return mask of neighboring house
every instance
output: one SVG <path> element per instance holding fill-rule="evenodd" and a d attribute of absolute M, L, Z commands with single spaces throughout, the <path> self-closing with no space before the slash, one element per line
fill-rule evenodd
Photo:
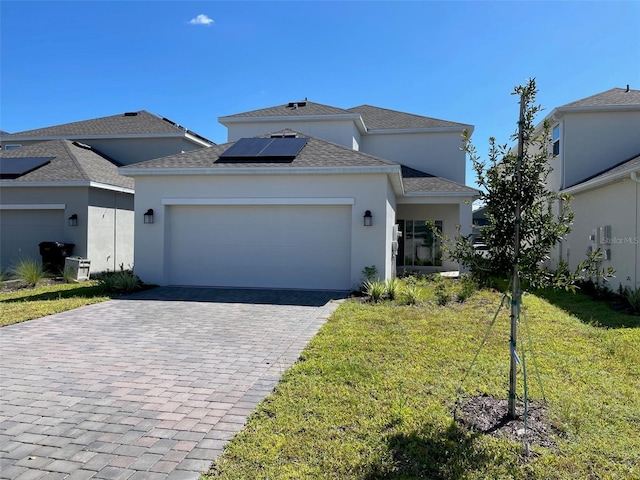
<path fill-rule="evenodd" d="M 91 261 L 91 272 L 97 272 L 133 266 L 133 180 L 117 175 L 117 167 L 151 159 L 212 146 L 213 142 L 169 120 L 143 110 L 8 134 L 4 131 L 0 136 L 2 165 L 12 165 L 11 158 L 51 158 L 50 162 L 20 176 L 8 175 L 1 180 L 0 205 L 0 268 L 7 268 L 20 257 L 39 258 L 37 244 L 43 241 L 53 241 L 75 243 L 74 255 L 85 257 Z M 68 217 L 73 214 L 78 216 L 78 227 L 68 226 Z"/>
<path fill-rule="evenodd" d="M 433 271 L 458 269 L 458 265 L 443 258 L 440 243 L 424 223 L 431 219 L 447 236 L 454 237 L 458 224 L 465 235 L 472 232 L 471 203 L 479 192 L 464 185 L 465 161 L 460 134 L 473 126 L 366 106 L 346 110 L 308 102 L 293 102 L 287 105 L 221 118 L 220 122 L 228 127 L 230 143 L 120 168 L 120 173 L 136 179 L 136 272 L 146 281 L 164 285 L 192 285 L 269 288 L 352 289 L 360 287 L 363 268 L 375 265 L 381 279 L 389 279 L 399 270 Z M 153 213 L 153 224 L 143 225 L 143 213 Z"/>
<path fill-rule="evenodd" d="M 128 268 L 133 262 L 133 237 L 134 181 L 117 173 L 118 164 L 87 145 L 67 140 L 52 140 L 11 150 L 0 151 L 0 269 L 5 270 L 24 258 L 40 259 L 39 243 L 52 241 L 76 244 L 72 253 L 91 260 L 91 271 L 115 270 L 121 265 Z"/>
<path fill-rule="evenodd" d="M 22 147 L 43 141 L 61 139 L 80 141 L 94 148 L 125 165 L 160 157 L 211 146 L 213 142 L 163 117 L 142 110 L 136 112 L 132 112 L 25 131 L 0 135 L 0 144 L 5 151 Z"/>
<path fill-rule="evenodd" d="M 612 89 L 556 108 L 546 117 L 552 131 L 552 157 L 550 164 L 553 169 L 548 181 L 550 188 L 574 196 L 570 206 L 575 215 L 572 231 L 568 237 L 553 254 L 549 265 L 555 268 L 559 259 L 565 259 L 572 269 L 585 259 L 588 251 L 600 248 L 605 256 L 602 266 L 615 268 L 617 276 L 608 283 L 612 289 L 617 289 L 619 285 L 635 288 L 640 287 L 640 228 L 639 224 L 640 208 L 640 159 L 640 91 L 627 88 Z"/>

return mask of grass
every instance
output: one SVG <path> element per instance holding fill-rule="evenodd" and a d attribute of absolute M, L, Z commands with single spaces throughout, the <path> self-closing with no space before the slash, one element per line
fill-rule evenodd
<path fill-rule="evenodd" d="M 76 308 L 82 306 L 104 301 L 110 298 L 95 280 L 81 283 L 65 284 L 66 283 L 50 285 L 4 293 L 0 293 L 0 326 L 5 326 Z"/>
<path fill-rule="evenodd" d="M 532 446 L 532 455 L 524 459 L 522 444 L 466 431 L 452 419 L 459 386 L 466 395 L 486 394 L 504 398 L 508 389 L 508 312 L 501 313 L 465 384 L 459 385 L 499 304 L 502 295 L 491 291 L 475 292 L 462 303 L 453 301 L 442 307 L 438 305 L 447 286 L 434 293 L 434 284 L 418 283 L 420 303 L 416 306 L 404 306 L 386 301 L 374 304 L 351 301 L 343 303 L 303 352 L 298 363 L 288 370 L 274 391 L 250 417 L 247 426 L 230 443 L 204 479 L 471 479 L 595 479 L 640 478 L 640 328 L 602 328 L 611 312 L 582 297 L 579 301 L 589 313 L 590 323 L 537 296 L 525 295 L 525 310 L 548 403 L 548 420 L 561 433 L 556 437 L 557 450 Z M 542 398 L 531 371 L 529 389 L 532 398 Z M 639 327 L 631 321 L 615 320 L 612 325 Z"/>

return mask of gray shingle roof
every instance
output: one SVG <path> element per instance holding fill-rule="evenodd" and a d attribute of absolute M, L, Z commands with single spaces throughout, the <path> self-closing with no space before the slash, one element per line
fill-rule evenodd
<path fill-rule="evenodd" d="M 129 112 L 121 114 L 74 122 L 53 126 L 2 135 L 2 141 L 18 137 L 64 137 L 68 138 L 110 135 L 139 135 L 189 133 L 208 142 L 213 143 L 165 118 L 160 117 L 144 110 L 136 112 Z"/>
<path fill-rule="evenodd" d="M 220 118 L 249 117 L 270 117 L 293 116 L 303 116 L 349 114 L 350 112 L 340 108 L 307 101 L 302 101 L 297 104 L 297 108 L 288 105 L 295 102 L 287 104 L 264 108 L 242 113 L 226 116 Z"/>
<path fill-rule="evenodd" d="M 449 192 L 464 193 L 471 195 L 478 195 L 478 190 L 472 188 L 444 178 L 435 176 L 406 166 L 401 166 L 404 187 L 406 193 L 438 192 L 449 193 Z"/>
<path fill-rule="evenodd" d="M 54 157 L 51 162 L 24 175 L 15 179 L 3 180 L 3 182 L 14 182 L 18 184 L 22 182 L 54 182 L 89 181 L 133 189 L 134 185 L 133 179 L 120 175 L 117 170 L 119 165 L 114 161 L 104 156 L 92 148 L 85 145 L 67 140 L 51 140 L 7 151 L 0 151 L 0 158 L 6 159 L 32 157 Z"/>
<path fill-rule="evenodd" d="M 614 88 L 567 104 L 565 104 L 559 108 L 572 107 L 584 107 L 607 106 L 636 105 L 640 105 L 640 90 L 628 90 L 621 88 Z"/>
<path fill-rule="evenodd" d="M 398 163 L 386 160 L 323 140 L 299 133 L 299 137 L 305 137 L 309 139 L 307 143 L 293 160 L 281 161 L 271 161 L 241 160 L 220 158 L 220 154 L 227 150 L 234 142 L 228 143 L 134 164 L 123 168 L 124 172 L 128 168 L 242 168 L 271 167 L 279 168 L 352 167 L 393 166 Z M 271 134 L 262 136 L 268 138 Z M 293 130 L 286 130 L 287 133 Z"/>
<path fill-rule="evenodd" d="M 368 130 L 389 129 L 416 129 L 427 128 L 458 127 L 463 128 L 471 126 L 465 124 L 432 118 L 393 110 L 367 105 L 355 106 L 347 110 L 352 113 L 356 113 L 361 115 Z"/>

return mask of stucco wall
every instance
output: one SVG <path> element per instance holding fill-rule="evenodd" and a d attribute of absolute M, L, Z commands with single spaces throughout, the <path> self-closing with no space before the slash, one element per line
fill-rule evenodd
<path fill-rule="evenodd" d="M 605 170 L 640 153 L 640 112 L 597 112 L 565 114 L 562 123 L 564 146 L 560 145 L 564 161 L 564 184 L 565 188 L 576 184 L 589 177 Z"/>
<path fill-rule="evenodd" d="M 91 189 L 89 197 L 88 218 L 88 230 L 87 234 L 88 242 L 86 257 L 91 260 L 91 271 L 95 272 L 119 270 L 122 265 L 125 269 L 133 266 L 134 222 L 133 201 L 133 195 L 114 191 Z"/>
<path fill-rule="evenodd" d="M 333 120 L 315 121 L 299 119 L 293 116 L 290 120 L 282 121 L 257 121 L 246 124 L 244 123 L 240 124 L 232 123 L 227 125 L 228 131 L 228 142 L 236 141 L 241 138 L 247 138 L 280 131 L 286 129 L 290 129 L 332 142 L 346 147 L 351 149 L 358 150 L 360 142 L 360 133 L 352 120 Z"/>
<path fill-rule="evenodd" d="M 365 266 L 376 265 L 382 278 L 389 278 L 391 274 L 388 246 L 391 213 L 395 199 L 389 198 L 388 177 L 383 174 L 364 175 L 264 175 L 259 177 L 246 175 L 212 175 L 154 176 L 136 177 L 135 261 L 135 271 L 144 281 L 164 285 L 167 281 L 166 255 L 171 246 L 166 244 L 167 228 L 163 199 L 180 198 L 207 199 L 212 198 L 353 198 L 352 212 L 351 251 L 351 276 L 352 288 L 358 288 L 362 280 L 361 272 Z M 143 224 L 142 213 L 151 207 L 154 211 L 154 224 Z M 371 210 L 373 217 L 373 226 L 363 227 L 363 216 L 366 210 Z"/>
<path fill-rule="evenodd" d="M 395 134 L 375 134 L 365 135 L 362 139 L 360 150 L 379 157 L 391 160 L 416 169 L 460 183 L 465 185 L 465 171 L 466 153 L 460 150 L 462 145 L 461 132 L 433 132 L 435 133 Z"/>
<path fill-rule="evenodd" d="M 564 253 L 571 269 L 575 269 L 578 264 L 586 258 L 586 249 L 591 243 L 589 239 L 593 229 L 607 225 L 611 226 L 611 243 L 599 246 L 603 249 L 611 249 L 611 260 L 602 262 L 604 267 L 613 266 L 616 270 L 616 277 L 610 281 L 609 285 L 613 290 L 617 289 L 619 284 L 636 288 L 640 287 L 640 232 L 639 228 L 640 202 L 640 185 L 628 179 L 585 192 L 574 194 L 571 206 L 575 214 L 574 224 L 567 240 L 564 244 Z"/>

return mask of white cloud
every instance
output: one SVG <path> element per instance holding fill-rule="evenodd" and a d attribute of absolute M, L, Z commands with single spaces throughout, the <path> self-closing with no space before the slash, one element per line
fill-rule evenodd
<path fill-rule="evenodd" d="M 207 15 L 203 14 L 199 14 L 194 18 L 189 21 L 190 24 L 195 25 L 204 25 L 209 26 L 214 23 L 214 20 L 208 17 Z"/>

